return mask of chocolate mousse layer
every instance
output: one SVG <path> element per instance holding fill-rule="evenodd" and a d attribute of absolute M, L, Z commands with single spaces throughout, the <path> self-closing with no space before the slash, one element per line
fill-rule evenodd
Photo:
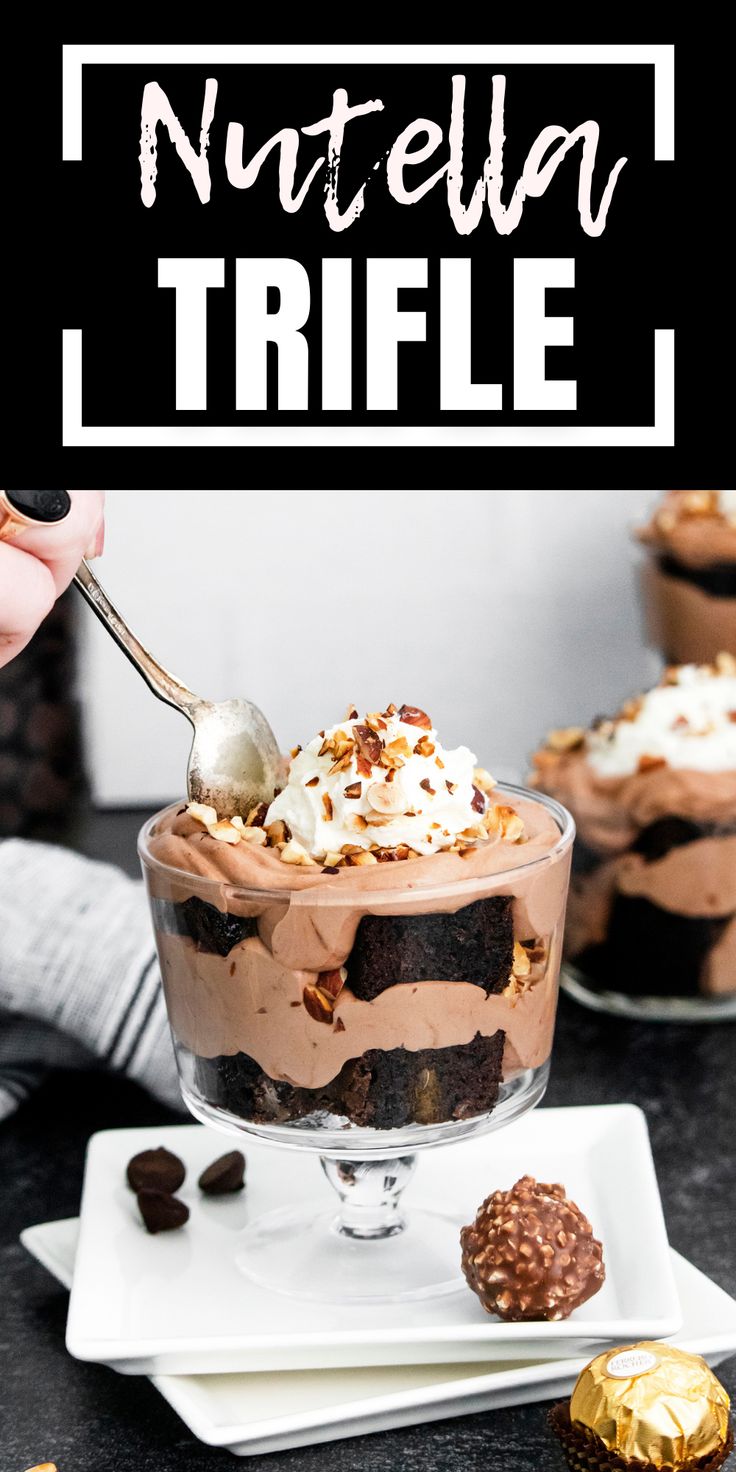
<path fill-rule="evenodd" d="M 650 560 L 642 569 L 642 589 L 649 642 L 662 653 L 666 661 L 676 664 L 707 661 L 721 648 L 736 654 L 736 565 L 717 564 L 708 570 L 690 569 L 669 559 Z"/>
<path fill-rule="evenodd" d="M 513 799 L 515 828 L 508 825 L 509 805 L 501 792 L 510 842 L 499 827 L 461 850 L 423 854 L 408 861 L 349 866 L 287 864 L 276 847 L 218 840 L 183 807 L 172 807 L 154 822 L 142 850 L 172 1031 L 193 1088 L 206 1103 L 257 1123 L 295 1121 L 323 1112 L 379 1129 L 468 1117 L 494 1108 L 501 1083 L 546 1062 L 551 1049 L 571 842 L 547 807 L 530 797 Z"/>

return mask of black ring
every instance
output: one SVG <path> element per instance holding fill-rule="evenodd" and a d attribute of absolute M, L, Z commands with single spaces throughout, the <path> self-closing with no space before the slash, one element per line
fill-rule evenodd
<path fill-rule="evenodd" d="M 59 522 L 67 516 L 71 507 L 71 498 L 65 489 L 15 490 L 6 490 L 5 494 L 8 501 L 14 509 L 33 520 L 43 524 L 49 524 Z"/>

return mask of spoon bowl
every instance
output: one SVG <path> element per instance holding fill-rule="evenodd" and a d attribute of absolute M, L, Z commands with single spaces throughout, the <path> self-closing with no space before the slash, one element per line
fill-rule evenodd
<path fill-rule="evenodd" d="M 270 727 L 258 708 L 246 699 L 235 698 L 216 703 L 200 700 L 186 712 L 195 730 L 187 768 L 187 788 L 189 799 L 210 805 L 220 814 L 246 816 L 257 803 L 271 801 L 277 788 L 283 786 L 285 779 L 284 764 Z"/>
<path fill-rule="evenodd" d="M 219 816 L 241 815 L 245 819 L 254 806 L 272 800 L 275 789 L 283 785 L 285 777 L 283 760 L 273 733 L 264 715 L 253 703 L 239 697 L 214 703 L 199 697 L 160 664 L 133 633 L 107 595 L 87 562 L 83 561 L 74 579 L 75 584 L 112 637 L 145 680 L 154 695 L 186 716 L 194 732 L 187 770 L 187 791 L 189 799 L 214 807 Z"/>

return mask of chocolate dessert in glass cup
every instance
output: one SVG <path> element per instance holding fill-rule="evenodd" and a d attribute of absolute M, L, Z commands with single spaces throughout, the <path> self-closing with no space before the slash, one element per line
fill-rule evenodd
<path fill-rule="evenodd" d="M 670 666 L 656 687 L 627 701 L 615 717 L 598 719 L 589 730 L 576 726 L 548 733 L 546 744 L 535 754 L 532 785 L 566 804 L 574 815 L 578 832 L 567 911 L 563 986 L 578 1000 L 594 1009 L 657 1020 L 711 1021 L 736 1016 L 736 656 L 724 651 L 709 665 Z"/>
<path fill-rule="evenodd" d="M 648 523 L 636 534 L 648 553 L 642 569 L 642 592 L 649 640 L 670 664 L 709 662 L 721 649 L 736 655 L 736 490 L 681 490 L 668 492 Z"/>
<path fill-rule="evenodd" d="M 248 813 L 222 814 L 196 803 L 176 804 L 153 817 L 141 831 L 139 846 L 151 907 L 184 1102 L 203 1122 L 317 1152 L 342 1201 L 341 1215 L 315 1218 L 315 1207 L 270 1213 L 248 1228 L 240 1257 L 244 1271 L 270 1286 L 316 1298 L 415 1297 L 459 1285 L 458 1223 L 450 1212 L 413 1212 L 406 1223 L 399 1201 L 417 1150 L 506 1124 L 539 1102 L 546 1087 L 555 1016 L 562 936 L 574 825 L 565 809 L 548 797 L 495 783 L 466 747 L 444 750 L 427 714 L 413 706 L 361 714 L 352 706 L 343 720 L 293 752 L 281 792 Z M 365 1241 L 374 1243 L 366 1282 Z"/>

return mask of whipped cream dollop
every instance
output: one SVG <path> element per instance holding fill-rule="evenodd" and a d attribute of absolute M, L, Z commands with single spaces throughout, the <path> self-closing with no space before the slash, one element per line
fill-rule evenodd
<path fill-rule="evenodd" d="M 346 844 L 363 849 L 407 846 L 416 854 L 428 855 L 451 847 L 461 835 L 485 837 L 479 827 L 486 808 L 486 798 L 475 784 L 476 757 L 465 745 L 449 751 L 443 748 L 427 714 L 415 708 L 389 706 L 386 711 L 361 715 L 353 707 L 344 720 L 321 733 L 294 755 L 286 785 L 271 804 L 265 818 L 265 828 L 280 820 L 287 825 L 293 839 L 311 855 L 319 858 L 339 853 Z"/>
<path fill-rule="evenodd" d="M 709 772 L 736 769 L 736 662 L 729 656 L 720 656 L 717 666 L 682 665 L 667 672 L 666 681 L 631 703 L 628 712 L 614 721 L 606 721 L 586 735 L 588 763 L 602 776 L 621 777 L 663 762 L 671 767 Z"/>

